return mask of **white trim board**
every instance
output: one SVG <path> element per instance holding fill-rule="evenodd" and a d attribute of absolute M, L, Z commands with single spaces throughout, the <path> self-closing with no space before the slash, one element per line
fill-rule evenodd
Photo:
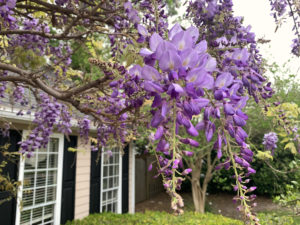
<path fill-rule="evenodd" d="M 34 119 L 34 112 L 31 112 L 31 114 L 26 114 L 18 116 L 17 113 L 21 110 L 16 108 L 13 109 L 8 107 L 4 107 L 0 105 L 0 117 L 6 118 L 11 120 L 13 122 L 25 124 L 27 124 L 31 123 Z M 78 121 L 75 119 L 71 119 L 71 128 L 78 128 Z M 95 132 L 97 131 L 97 127 L 96 127 L 91 124 L 90 127 L 90 131 Z"/>

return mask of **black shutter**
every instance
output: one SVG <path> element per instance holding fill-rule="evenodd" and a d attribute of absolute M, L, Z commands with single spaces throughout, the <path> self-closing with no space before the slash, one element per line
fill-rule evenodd
<path fill-rule="evenodd" d="M 129 194 L 128 196 L 129 186 L 128 178 L 129 172 L 128 174 L 129 166 L 129 145 L 127 145 L 124 150 L 124 154 L 122 158 L 122 213 L 127 213 L 128 211 L 128 200 Z"/>
<path fill-rule="evenodd" d="M 95 213 L 99 213 L 100 211 L 100 193 L 101 173 L 101 157 L 98 158 L 98 155 L 101 154 L 99 149 L 99 151 L 91 151 L 91 163 L 90 190 L 90 214 Z"/>
<path fill-rule="evenodd" d="M 12 200 L 4 202 L 5 203 L 0 204 L 0 224 L 3 225 L 14 225 L 15 223 L 16 209 L 16 198 L 13 198 Z M 8 143 L 10 144 L 9 148 L 8 149 L 9 152 L 14 152 L 18 151 L 19 147 L 17 143 L 21 140 L 21 136 L 20 132 L 12 130 L 11 129 L 9 137 L 4 137 L 0 135 L 0 146 L 2 146 Z M 16 181 L 17 181 L 18 177 L 18 161 L 16 162 L 12 162 L 7 160 L 7 158 L 4 158 L 2 154 L 0 154 L 0 164 L 5 159 L 8 163 L 4 169 L 3 174 L 9 176 L 11 180 Z M 5 199 L 10 196 L 8 192 L 0 192 L 0 201 Z"/>
<path fill-rule="evenodd" d="M 75 148 L 77 147 L 77 136 L 71 136 L 69 137 L 70 141 L 68 141 L 66 137 L 64 140 L 64 146 L 63 167 L 63 177 L 62 186 L 61 219 L 61 224 L 65 224 L 68 220 L 73 220 L 74 218 L 75 195 L 75 187 L 76 165 L 76 152 L 72 152 L 68 151 L 69 146 L 70 147 Z"/>

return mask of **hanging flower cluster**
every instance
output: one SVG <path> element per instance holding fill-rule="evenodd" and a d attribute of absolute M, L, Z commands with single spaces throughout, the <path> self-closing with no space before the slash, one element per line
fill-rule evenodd
<path fill-rule="evenodd" d="M 264 145 L 266 150 L 271 150 L 272 152 L 273 155 L 274 153 L 274 151 L 277 147 L 276 143 L 278 142 L 278 138 L 276 133 L 272 132 L 265 134 L 263 140 L 263 145 Z"/>
<path fill-rule="evenodd" d="M 16 28 L 15 21 L 16 23 L 16 19 L 13 15 L 13 10 L 16 4 L 16 0 L 1 0 L 0 3 L 0 14 L 3 19 L 3 23 L 1 29 L 5 28 L 3 27 L 8 27 L 12 29 Z"/>
<path fill-rule="evenodd" d="M 45 94 L 40 94 L 40 103 L 36 110 L 35 114 L 35 118 L 32 123 L 36 126 L 31 132 L 26 140 L 19 143 L 20 145 L 20 151 L 23 153 L 27 153 L 28 157 L 32 156 L 35 150 L 41 148 L 45 148 L 49 142 L 50 136 L 52 133 L 54 128 L 58 123 L 61 130 L 65 127 L 64 130 L 67 135 L 71 133 L 70 126 L 71 128 L 70 122 L 70 114 L 65 112 L 65 107 L 64 107 L 54 99 Z M 69 118 L 65 119 L 64 123 L 59 119 L 60 117 L 61 110 L 63 110 L 64 116 Z"/>
<path fill-rule="evenodd" d="M 179 142 L 193 146 L 199 146 L 198 142 L 190 138 L 177 138 L 180 129 L 185 129 L 190 136 L 198 136 L 199 132 L 191 121 L 193 115 L 199 115 L 202 109 L 210 105 L 210 100 L 204 97 L 205 91 L 214 89 L 214 78 L 212 74 L 216 67 L 216 60 L 206 53 L 206 42 L 196 43 L 199 33 L 197 28 L 191 27 L 185 31 L 177 23 L 170 31 L 168 36 L 170 40 L 164 40 L 159 34 L 155 33 L 150 37 L 149 45 L 150 49 L 142 48 L 140 53 L 144 58 L 146 65 L 142 67 L 136 64 L 129 72 L 129 73 L 138 75 L 143 81 L 141 85 L 143 89 L 147 91 L 149 96 L 153 96 L 152 110 L 151 112 L 153 116 L 150 125 L 157 130 L 152 138 L 157 144 L 156 150 L 159 154 L 160 173 L 164 176 L 164 185 L 167 190 L 175 199 L 172 205 L 173 209 L 179 213 L 182 206 L 182 200 L 175 194 L 175 190 L 180 187 L 182 179 L 174 176 L 182 165 L 181 152 L 177 150 Z M 207 138 L 210 139 L 213 133 L 213 124 L 207 125 Z M 191 169 L 187 169 L 182 173 L 185 175 L 191 172 Z M 218 82 L 222 83 L 221 79 L 227 80 L 221 77 Z"/>
<path fill-rule="evenodd" d="M 252 160 L 253 153 L 245 142 L 247 134 L 242 127 L 246 125 L 247 115 L 242 111 L 249 97 L 245 94 L 244 89 L 250 90 L 257 86 L 261 86 L 264 78 L 257 74 L 243 74 L 243 66 L 248 66 L 250 54 L 246 48 L 235 48 L 225 53 L 227 62 L 234 62 L 223 65 L 220 70 L 217 66 L 217 60 L 207 53 L 207 44 L 206 40 L 198 42 L 199 34 L 198 29 L 192 26 L 184 31 L 178 23 L 168 33 L 168 40 L 164 40 L 159 34 L 155 33 L 151 35 L 149 42 L 150 49 L 146 48 L 141 49 L 140 53 L 144 58 L 145 66 L 135 65 L 129 73 L 138 75 L 143 81 L 141 85 L 147 91 L 149 96 L 153 96 L 151 127 L 156 128 L 156 132 L 150 138 L 155 144 L 160 166 L 159 172 L 163 175 L 165 187 L 175 199 L 172 206 L 180 214 L 181 198 L 176 199 L 175 190 L 179 189 L 183 178 L 175 177 L 175 173 L 185 175 L 191 172 L 190 167 L 181 173 L 179 169 L 183 167 L 182 154 L 192 156 L 192 152 L 181 152 L 179 148 L 180 143 L 189 145 L 193 147 L 199 147 L 199 143 L 191 138 L 180 138 L 184 130 L 191 137 L 199 136 L 199 131 L 203 129 L 208 143 L 212 141 L 215 133 L 217 137 L 215 144 L 219 158 L 223 156 L 222 146 L 226 146 L 230 135 L 241 148 L 241 152 L 233 157 L 236 163 L 247 170 L 246 176 L 256 172 L 249 164 Z M 203 120 L 196 125 L 192 123 L 192 117 L 203 115 Z M 216 127 L 216 121 L 221 121 L 222 126 Z"/>

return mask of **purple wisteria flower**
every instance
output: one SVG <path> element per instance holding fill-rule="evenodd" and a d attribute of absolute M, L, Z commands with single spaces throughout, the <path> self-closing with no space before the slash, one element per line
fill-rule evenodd
<path fill-rule="evenodd" d="M 263 145 L 264 145 L 266 150 L 271 150 L 272 152 L 273 155 L 274 153 L 274 151 L 277 147 L 276 143 L 278 142 L 278 138 L 276 133 L 272 132 L 268 132 L 270 133 L 265 134 L 263 140 Z"/>

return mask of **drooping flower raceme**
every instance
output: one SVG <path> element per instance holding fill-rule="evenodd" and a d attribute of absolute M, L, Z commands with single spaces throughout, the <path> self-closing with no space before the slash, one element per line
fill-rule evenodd
<path fill-rule="evenodd" d="M 142 81 L 142 87 L 153 97 L 151 126 L 156 129 L 153 140 L 155 141 L 160 167 L 159 172 L 165 177 L 164 181 L 167 191 L 173 192 L 180 186 L 175 175 L 182 166 L 182 155 L 192 155 L 192 152 L 181 152 L 179 148 L 180 144 L 187 144 L 193 147 L 199 147 L 199 143 L 191 138 L 177 138 L 184 133 L 192 137 L 198 136 L 200 129 L 204 131 L 207 142 L 212 141 L 215 133 L 217 137 L 214 147 L 217 151 L 218 158 L 223 157 L 222 147 L 229 141 L 225 131 L 234 139 L 241 149 L 240 154 L 235 156 L 235 161 L 247 170 L 247 175 L 255 172 L 248 163 L 252 161 L 253 154 L 245 142 L 248 135 L 242 128 L 246 123 L 248 116 L 242 111 L 249 97 L 245 94 L 244 89 L 248 89 L 250 94 L 255 94 L 253 89 L 262 85 L 264 78 L 254 71 L 245 74 L 244 68 L 250 60 L 248 49 L 236 47 L 229 51 L 223 52 L 228 64 L 224 63 L 222 67 L 218 68 L 216 59 L 207 53 L 208 46 L 206 39 L 198 42 L 199 34 L 198 29 L 192 26 L 185 30 L 177 23 L 169 32 L 167 41 L 157 33 L 152 34 L 149 40 L 149 48 L 144 48 L 139 52 L 144 58 L 145 65 L 142 67 L 138 65 L 133 66 L 129 73 L 136 74 Z M 203 120 L 196 125 L 192 123 L 192 117 L 203 114 Z M 222 120 L 222 127 L 216 127 L 215 120 Z M 186 169 L 183 174 L 191 173 L 192 169 Z M 178 204 L 174 209 L 180 211 Z M 234 66 L 228 62 L 235 62 Z"/>
<path fill-rule="evenodd" d="M 273 155 L 274 151 L 277 147 L 276 143 L 278 142 L 278 138 L 276 133 L 272 132 L 268 132 L 270 133 L 265 134 L 263 140 L 263 145 L 264 145 L 266 150 L 271 150 Z"/>

